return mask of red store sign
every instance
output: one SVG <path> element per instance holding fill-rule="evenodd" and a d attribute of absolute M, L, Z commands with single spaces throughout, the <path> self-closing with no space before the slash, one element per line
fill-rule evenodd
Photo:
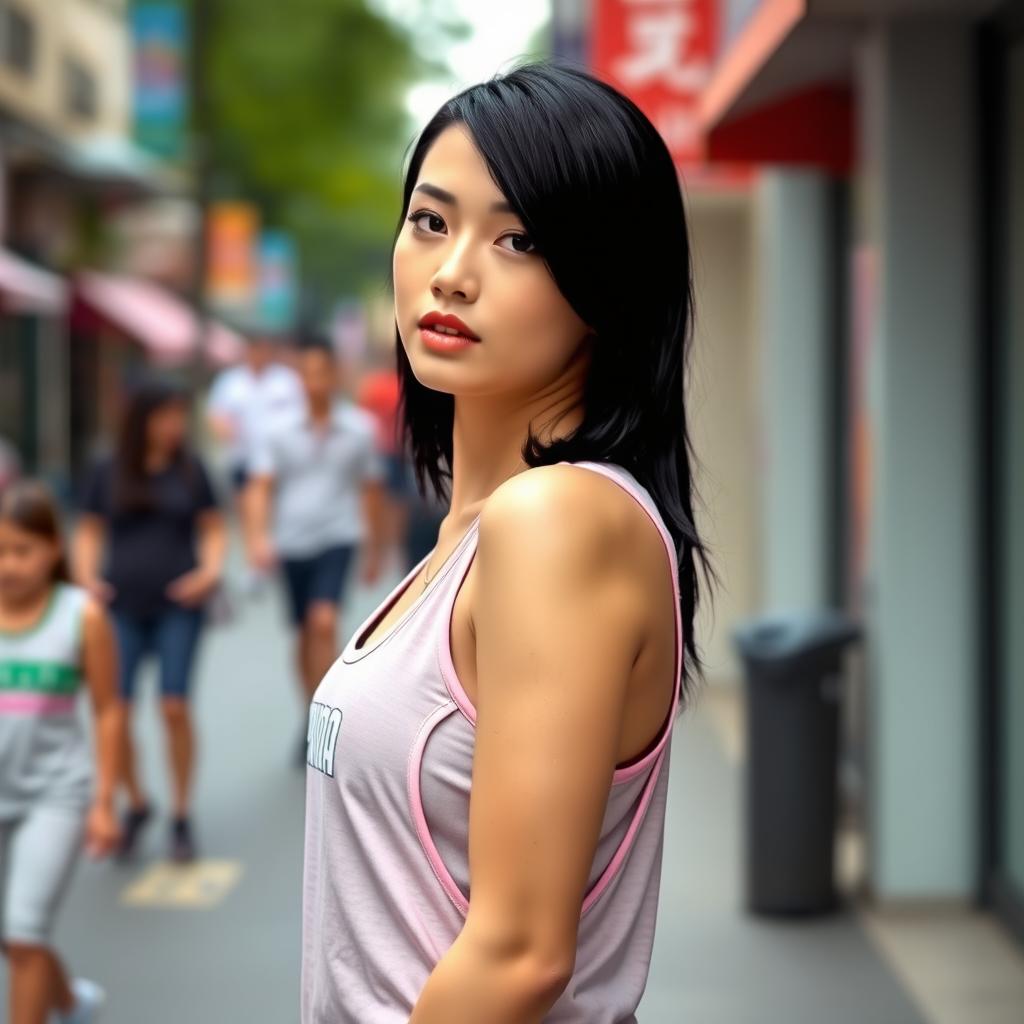
<path fill-rule="evenodd" d="M 701 164 L 705 155 L 705 140 L 699 117 L 700 97 L 709 77 L 717 40 L 717 0 L 593 0 L 592 66 L 596 74 L 628 95 L 656 125 L 678 166 Z"/>

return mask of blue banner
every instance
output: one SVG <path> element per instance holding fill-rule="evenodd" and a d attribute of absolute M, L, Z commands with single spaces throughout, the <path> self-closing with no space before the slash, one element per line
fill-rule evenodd
<path fill-rule="evenodd" d="M 263 230 L 259 240 L 259 313 L 261 322 L 271 329 L 285 331 L 294 327 L 298 310 L 297 256 L 294 240 L 290 234 L 279 230 Z"/>
<path fill-rule="evenodd" d="M 139 146 L 167 160 L 179 160 L 184 156 L 187 115 L 187 28 L 185 12 L 177 3 L 141 3 L 134 6 L 131 14 L 134 50 L 134 137 Z"/>

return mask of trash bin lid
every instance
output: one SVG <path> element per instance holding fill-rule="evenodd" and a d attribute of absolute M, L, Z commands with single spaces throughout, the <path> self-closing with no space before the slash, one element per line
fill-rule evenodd
<path fill-rule="evenodd" d="M 742 656 L 750 660 L 780 664 L 801 659 L 809 655 L 828 652 L 835 652 L 862 636 L 861 627 L 844 613 L 833 609 L 776 612 L 749 619 L 739 624 L 733 631 L 734 640 Z"/>

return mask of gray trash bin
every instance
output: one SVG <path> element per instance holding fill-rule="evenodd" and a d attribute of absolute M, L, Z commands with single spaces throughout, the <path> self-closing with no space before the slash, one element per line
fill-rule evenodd
<path fill-rule="evenodd" d="M 751 913 L 771 915 L 805 915 L 827 913 L 837 905 L 834 871 L 835 830 L 837 813 L 837 772 L 842 652 L 847 645 L 861 638 L 860 628 L 844 614 L 828 610 L 767 615 L 740 624 L 733 636 L 745 666 L 747 701 L 747 746 L 745 822 L 746 904 Z"/>

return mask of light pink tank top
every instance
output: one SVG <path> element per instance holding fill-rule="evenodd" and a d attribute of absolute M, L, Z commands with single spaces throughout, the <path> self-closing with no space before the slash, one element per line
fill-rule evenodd
<path fill-rule="evenodd" d="M 468 812 L 474 745 L 475 712 L 456 675 L 450 649 L 450 624 L 455 599 L 476 552 L 478 518 L 416 601 L 386 633 L 362 648 L 357 643 L 395 602 L 423 566 L 420 562 L 358 629 L 317 690 L 310 713 L 303 901 L 301 1024 L 405 1024 L 432 969 L 460 933 L 471 897 L 468 864 Z M 659 884 L 671 730 L 678 705 L 678 685 L 670 714 L 653 748 L 640 760 L 615 772 L 580 920 L 575 974 L 545 1021 L 587 1024 L 631 1023 L 646 982 L 654 933 Z M 652 498 L 627 470 L 615 465 L 578 462 L 618 483 L 646 510 L 664 540 L 675 600 L 677 685 L 682 667 L 683 644 L 675 547 Z"/>

